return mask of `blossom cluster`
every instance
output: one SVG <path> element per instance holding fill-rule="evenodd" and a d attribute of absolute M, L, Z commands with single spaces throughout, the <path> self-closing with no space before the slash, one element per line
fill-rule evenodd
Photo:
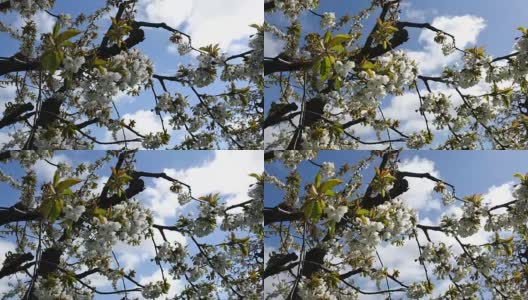
<path fill-rule="evenodd" d="M 295 169 L 301 161 L 311 159 L 317 157 L 317 151 L 313 150 L 302 150 L 300 151 L 274 151 L 274 159 L 282 161 L 288 168 Z"/>
<path fill-rule="evenodd" d="M 101 66 L 88 71 L 89 75 L 82 80 L 79 85 L 83 91 L 84 97 L 83 107 L 85 111 L 90 112 L 96 111 L 108 107 L 113 97 L 117 95 L 120 91 L 125 92 L 129 92 L 146 83 L 152 74 L 153 70 L 153 65 L 149 58 L 136 49 L 124 51 L 110 59 L 107 67 Z"/>
<path fill-rule="evenodd" d="M 302 277 L 298 285 L 298 294 L 301 299 L 308 300 L 317 300 L 321 299 L 330 300 L 353 300 L 357 299 L 357 293 L 349 290 L 340 289 L 340 293 L 339 293 L 328 285 L 325 280 L 319 278 L 315 278 L 309 279 Z"/>
<path fill-rule="evenodd" d="M 329 28 L 327 29 L 334 27 L 336 24 L 336 18 L 334 13 L 327 12 L 325 13 L 324 13 L 321 19 L 321 27 L 325 28 Z"/>
<path fill-rule="evenodd" d="M 244 228 L 248 228 L 255 233 L 260 231 L 262 224 L 262 211 L 264 207 L 264 189 L 263 182 L 257 182 L 251 186 L 248 192 L 248 196 L 250 200 L 249 204 L 244 208 L 242 212 L 232 213 L 226 213 L 221 206 L 218 214 L 224 217 L 220 228 L 223 230 L 234 230 Z"/>
<path fill-rule="evenodd" d="M 119 241 L 135 244 L 139 243 L 143 238 L 149 228 L 152 221 L 151 212 L 145 208 L 135 199 L 115 205 L 112 209 L 106 216 L 93 217 L 90 230 L 83 231 L 81 237 L 84 241 L 85 249 L 82 256 L 86 259 L 93 259 L 98 260 L 108 256 L 113 246 Z"/>
<path fill-rule="evenodd" d="M 428 290 L 428 286 L 429 282 L 425 281 L 426 282 L 422 282 L 412 283 L 407 289 L 406 296 L 412 299 L 418 299 L 422 298 L 428 294 L 429 294 Z"/>
<path fill-rule="evenodd" d="M 321 168 L 321 173 L 323 176 L 324 177 L 333 177 L 335 174 L 335 166 L 333 162 L 323 162 Z"/>
<path fill-rule="evenodd" d="M 310 9 L 317 7 L 319 1 L 315 0 L 273 0 L 276 9 L 281 10 L 284 14 L 290 18 L 295 19 L 299 16 L 299 14 L 305 10 Z"/>
<path fill-rule="evenodd" d="M 58 299 L 65 300 L 92 300 L 94 296 L 92 291 L 85 289 L 81 289 L 67 285 L 58 280 L 54 278 L 39 278 L 35 283 L 33 290 L 33 292 L 37 299 L 46 300 L 54 300 Z"/>
<path fill-rule="evenodd" d="M 434 273 L 441 279 L 445 279 L 451 270 L 450 258 L 451 258 L 452 249 L 445 244 L 440 242 L 437 246 L 430 242 L 423 247 L 421 255 L 421 259 L 423 259 L 423 261 L 433 263 L 435 266 Z"/>
<path fill-rule="evenodd" d="M 343 234 L 348 243 L 350 251 L 350 257 L 354 257 L 362 260 L 371 256 L 377 245 L 382 241 L 397 241 L 403 239 L 413 227 L 416 217 L 416 212 L 404 205 L 402 201 L 398 199 L 394 199 L 383 204 L 375 208 L 375 216 L 372 218 L 363 216 L 356 218 L 355 223 L 358 228 L 350 229 L 346 229 Z"/>
<path fill-rule="evenodd" d="M 160 297 L 164 292 L 164 288 L 168 283 L 164 281 L 158 281 L 156 282 L 152 282 L 145 285 L 144 286 L 141 291 L 142 296 L 147 299 L 156 299 Z"/>
<path fill-rule="evenodd" d="M 28 17 L 34 14 L 39 10 L 48 9 L 53 6 L 54 0 L 22 0 L 24 1 L 16 0 L 9 0 L 10 5 L 10 9 L 18 11 L 22 16 Z"/>
<path fill-rule="evenodd" d="M 171 265 L 170 273 L 178 278 L 181 275 L 186 272 L 185 258 L 188 254 L 186 250 L 180 243 L 177 242 L 173 243 L 165 242 L 159 246 L 158 245 L 158 250 L 156 260 L 168 263 Z"/>
<path fill-rule="evenodd" d="M 442 51 L 445 56 L 447 56 L 453 53 L 456 49 L 455 44 L 453 38 L 449 37 L 444 33 L 442 32 L 438 32 L 435 38 L 435 42 L 441 45 L 442 47 Z"/>

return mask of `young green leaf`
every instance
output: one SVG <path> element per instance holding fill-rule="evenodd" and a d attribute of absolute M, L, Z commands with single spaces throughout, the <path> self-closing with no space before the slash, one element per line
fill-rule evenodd
<path fill-rule="evenodd" d="M 319 221 L 324 210 L 325 206 L 325 202 L 321 199 L 309 199 L 304 204 L 302 208 L 303 211 L 306 219 L 311 221 L 315 223 Z"/>
<path fill-rule="evenodd" d="M 329 76 L 330 75 L 332 66 L 330 57 L 326 56 L 322 59 L 320 70 L 320 75 L 322 80 L 325 81 Z"/>
<path fill-rule="evenodd" d="M 350 41 L 352 38 L 352 36 L 347 34 L 339 34 L 335 36 L 330 40 L 329 45 L 330 47 L 338 45 L 343 45 L 341 44 Z"/>
<path fill-rule="evenodd" d="M 67 189 L 81 182 L 82 180 L 78 178 L 68 178 L 58 183 L 55 188 L 57 192 L 58 193 L 62 193 Z"/>
<path fill-rule="evenodd" d="M 330 179 L 322 183 L 319 189 L 319 190 L 321 193 L 325 193 L 327 191 L 332 189 L 343 182 L 343 180 L 339 179 Z"/>
<path fill-rule="evenodd" d="M 62 61 L 61 55 L 60 53 L 62 52 L 55 50 L 48 50 L 42 55 L 41 62 L 43 68 L 53 73 L 60 65 Z"/>
<path fill-rule="evenodd" d="M 58 169 L 57 169 L 54 174 L 53 182 L 53 186 L 57 186 L 59 182 L 60 178 L 60 173 Z"/>
<path fill-rule="evenodd" d="M 60 45 L 61 44 L 66 41 L 80 34 L 80 31 L 75 29 L 69 29 L 59 34 L 56 39 L 56 43 Z"/>
<path fill-rule="evenodd" d="M 316 188 L 317 187 L 318 188 L 319 187 L 321 182 L 322 176 L 320 173 L 316 173 L 318 174 L 316 175 L 314 184 Z"/>

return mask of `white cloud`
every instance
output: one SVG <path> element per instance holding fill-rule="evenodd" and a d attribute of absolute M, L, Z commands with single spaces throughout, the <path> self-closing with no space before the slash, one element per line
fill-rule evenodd
<path fill-rule="evenodd" d="M 135 121 L 135 125 L 134 130 L 143 135 L 150 133 L 154 133 L 163 132 L 162 124 L 159 115 L 149 110 L 137 110 L 137 111 L 120 116 L 127 124 L 132 120 Z M 138 136 L 125 128 L 124 135 L 122 130 L 118 131 L 115 140 L 110 131 L 106 130 L 105 132 L 101 133 L 100 140 L 104 142 L 112 142 L 117 140 L 130 139 L 136 139 Z M 185 130 L 173 130 L 169 124 L 170 116 L 163 116 L 164 127 L 171 136 L 171 139 L 168 145 L 177 143 L 183 140 Z M 116 145 L 108 144 L 110 145 L 97 145 L 97 149 L 115 149 Z M 121 96 L 123 104 L 134 100 L 125 95 L 126 96 Z M 135 148 L 137 147 L 141 148 L 141 143 L 135 142 L 130 144 Z"/>
<path fill-rule="evenodd" d="M 5 109 L 5 104 L 8 102 L 13 101 L 16 94 L 16 87 L 12 85 L 8 85 L 1 88 L 0 89 L 0 113 L 3 113 Z"/>
<path fill-rule="evenodd" d="M 3 263 L 5 259 L 5 254 L 10 251 L 14 251 L 15 249 L 15 244 L 11 242 L 3 240 L 0 240 L 0 266 L 3 266 Z M 1 279 L 0 280 L 0 292 L 6 292 L 10 289 L 9 288 L 8 284 L 16 282 L 16 281 L 13 277 L 9 276 L 10 277 L 5 277 Z"/>
<path fill-rule="evenodd" d="M 506 203 L 515 200 L 512 193 L 514 189 L 515 183 L 513 182 L 508 182 L 498 186 L 493 186 L 488 190 L 486 194 L 483 195 L 483 202 L 489 204 L 490 206 L 494 206 Z"/>
<path fill-rule="evenodd" d="M 514 182 L 508 182 L 499 186 L 492 186 L 483 196 L 483 203 L 489 204 L 491 206 L 499 205 L 511 201 L 515 199 L 512 194 L 514 187 Z M 467 238 L 460 239 L 465 243 L 478 244 L 483 244 L 489 241 L 489 237 L 494 234 L 484 231 L 485 219 L 481 219 L 481 225 L 480 230 L 474 235 Z M 494 211 L 494 214 L 501 213 L 505 213 L 504 209 Z"/>
<path fill-rule="evenodd" d="M 117 105 L 119 105 L 131 103 L 135 101 L 137 97 L 133 97 L 125 93 L 126 92 L 119 91 L 117 95 L 113 98 L 114 103 Z"/>
<path fill-rule="evenodd" d="M 38 178 L 43 181 L 51 181 L 56 171 L 56 167 L 43 160 L 38 160 L 33 167 L 33 169 L 36 173 L 37 177 Z M 60 154 L 55 154 L 51 159 L 47 159 L 53 164 L 64 163 L 71 165 L 71 161 L 66 155 Z"/>
<path fill-rule="evenodd" d="M 184 285 L 182 280 L 175 280 L 170 277 L 172 276 L 166 276 L 166 278 L 169 284 L 170 284 L 170 288 L 167 294 L 165 294 L 155 299 L 168 299 L 175 296 L 182 291 L 183 291 Z M 140 277 L 140 282 L 141 284 L 145 284 L 151 282 L 160 281 L 163 279 L 162 274 L 160 270 L 157 271 L 148 276 L 144 276 Z M 140 296 L 140 299 L 144 299 L 144 298 Z"/>
<path fill-rule="evenodd" d="M 128 123 L 128 121 L 132 120 L 136 121 L 136 125 L 135 129 L 142 134 L 146 134 L 152 132 L 158 132 L 162 131 L 162 127 L 161 122 L 158 115 L 151 111 L 143 110 L 139 110 L 131 114 L 128 113 L 121 117 Z"/>
<path fill-rule="evenodd" d="M 423 277 L 424 275 L 423 267 L 417 262 L 415 260 L 419 255 L 419 253 L 415 239 L 405 241 L 404 245 L 400 247 L 389 244 L 384 245 L 378 248 L 379 253 L 384 265 L 390 269 L 396 269 L 400 271 L 400 279 L 406 282 L 416 281 L 419 278 Z M 398 256 L 394 254 L 398 252 Z"/>
<path fill-rule="evenodd" d="M 416 178 L 406 177 L 409 184 L 409 190 L 400 196 L 408 206 L 418 210 L 427 211 L 432 210 L 436 210 L 440 208 L 440 203 L 438 199 L 433 198 L 433 190 L 435 186 L 434 182 L 425 178 Z M 399 164 L 399 170 L 418 173 L 428 173 L 435 177 L 440 177 L 433 161 L 416 156 L 411 159 L 406 159 Z"/>
<path fill-rule="evenodd" d="M 143 0 L 138 3 L 138 11 L 145 17 L 150 21 L 157 22 L 165 22 L 171 26 L 178 27 L 182 25 L 191 14 L 193 6 L 192 1 L 187 1 L 157 0 Z"/>
<path fill-rule="evenodd" d="M 217 192 L 224 196 L 229 205 L 239 203 L 247 200 L 247 194 L 250 184 L 254 183 L 254 179 L 248 175 L 254 172 L 259 173 L 263 171 L 263 156 L 262 151 L 215 151 L 215 157 L 197 166 L 182 170 L 164 169 L 163 172 L 170 176 L 190 185 L 194 196 L 197 197 Z M 171 183 L 164 179 L 156 178 L 152 180 L 153 184 L 148 184 L 144 192 L 139 195 L 139 199 L 145 206 L 153 211 L 155 224 L 167 225 L 174 220 L 181 211 L 181 207 L 175 194 L 170 191 Z M 120 243 L 115 249 L 121 264 L 127 269 L 136 269 L 142 263 L 149 261 L 155 254 L 153 245 L 151 240 L 146 240 L 136 247 Z M 186 238 L 176 231 L 165 231 L 165 236 L 169 242 L 178 242 L 183 245 L 187 244 Z M 163 240 L 159 231 L 155 230 L 154 239 L 159 246 Z"/>
<path fill-rule="evenodd" d="M 148 205 L 150 209 L 152 209 L 155 214 L 156 218 L 163 220 L 169 217 L 174 217 L 176 213 L 180 208 L 178 200 L 177 194 L 170 191 L 171 184 L 172 183 L 164 179 L 153 179 L 154 186 L 150 186 L 146 188 L 144 192 L 141 194 L 141 198 L 144 199 L 144 203 Z M 172 169 L 164 169 L 163 172 L 172 177 L 176 177 L 176 172 Z"/>
<path fill-rule="evenodd" d="M 418 96 L 415 92 L 407 92 L 402 95 L 383 100 L 389 102 L 383 106 L 383 112 L 386 118 L 400 120 L 400 130 L 407 134 L 425 130 L 426 126 L 423 116 L 419 113 L 420 103 Z M 435 33 L 425 29 L 420 32 L 419 41 L 423 46 L 423 50 L 404 51 L 417 62 L 422 75 L 427 75 L 439 72 L 443 66 L 451 64 L 459 60 L 462 56 L 458 53 L 445 57 L 442 52 L 441 46 L 434 42 Z M 469 15 L 461 16 L 439 16 L 433 20 L 432 25 L 454 35 L 459 48 L 464 48 L 476 44 L 479 35 L 486 27 L 485 20 L 480 17 Z M 442 93 L 451 96 L 452 106 L 456 107 L 463 102 L 456 92 L 442 84 L 430 83 L 433 93 Z M 276 140 L 276 135 L 282 131 L 291 130 L 289 123 L 285 123 L 265 130 L 265 139 L 267 146 Z M 355 135 L 366 141 L 371 140 L 376 140 L 376 136 L 371 127 L 354 126 Z M 484 81 L 479 84 L 462 92 L 477 95 L 486 93 L 488 86 Z M 413 10 L 412 5 L 404 6 L 408 14 L 414 14 L 417 19 L 422 14 L 436 14 L 435 10 L 429 11 Z M 427 114 L 431 130 L 437 137 L 447 133 L 447 129 L 438 130 L 430 123 L 433 118 L 432 114 Z M 360 145 L 359 149 L 381 149 L 385 145 Z M 267 46 L 269 38 L 265 36 L 265 46 L 271 49 L 275 47 L 271 41 L 271 46 Z M 428 94 L 427 90 L 421 90 L 422 95 Z M 391 133 L 392 138 L 396 137 L 397 133 Z"/>
<path fill-rule="evenodd" d="M 10 141 L 10 138 L 8 134 L 1 132 L 0 133 L 0 146 L 2 146 L 6 144 L 6 143 Z"/>
<path fill-rule="evenodd" d="M 38 11 L 36 14 L 31 17 L 31 20 L 35 22 L 36 27 L 37 31 L 37 35 L 39 35 L 43 33 L 46 33 L 51 32 L 55 23 L 55 18 L 43 11 Z M 27 20 L 22 18 L 19 14 L 16 20 L 14 24 L 13 24 L 15 28 L 19 28 L 20 29 L 26 24 Z"/>
<path fill-rule="evenodd" d="M 264 37 L 264 56 L 267 57 L 274 57 L 280 54 L 284 46 L 284 42 L 279 40 L 275 38 L 270 34 L 265 32 Z"/>
<path fill-rule="evenodd" d="M 425 22 L 427 17 L 431 15 L 435 15 L 438 14 L 438 10 L 434 8 L 422 9 L 414 7 L 414 5 L 410 2 L 404 2 L 400 4 L 400 7 L 402 11 L 402 19 L 406 21 L 423 22 Z"/>
<path fill-rule="evenodd" d="M 483 199 L 483 202 L 491 206 L 499 205 L 514 200 L 512 194 L 514 187 L 514 182 L 508 182 L 498 186 L 493 186 L 488 189 L 487 192 L 482 195 Z M 457 201 L 455 204 L 449 206 L 442 214 L 436 214 L 434 220 L 427 219 L 421 219 L 419 223 L 425 225 L 431 225 L 435 226 L 439 225 L 443 215 L 451 216 L 459 219 L 463 215 L 463 210 Z M 429 231 L 430 238 L 436 243 L 443 242 L 447 245 L 452 246 L 452 250 L 455 255 L 461 253 L 462 251 L 455 239 L 447 236 L 444 233 L 435 231 Z M 488 242 L 489 238 L 492 234 L 484 230 L 485 219 L 482 219 L 480 229 L 477 233 L 469 237 L 459 239 L 466 244 L 474 244 L 478 245 Z M 424 234 L 420 231 L 421 240 L 425 240 Z M 498 210 L 493 213 L 503 213 L 503 210 Z"/>
<path fill-rule="evenodd" d="M 108 181 L 109 177 L 107 176 L 102 176 L 98 178 L 97 183 L 97 187 L 98 188 L 94 189 L 94 194 L 98 194 L 97 195 L 101 194 L 103 188 L 107 181 Z"/>
<path fill-rule="evenodd" d="M 399 129 L 408 134 L 422 130 L 426 130 L 426 124 L 423 116 L 419 113 L 420 101 L 417 92 L 407 92 L 402 95 L 394 97 L 391 99 L 389 104 L 383 111 L 386 118 L 395 119 L 400 120 L 400 125 Z M 449 96 L 452 106 L 450 110 L 450 114 L 456 114 L 455 108 L 461 105 L 463 102 L 458 93 L 453 89 L 448 87 L 443 84 L 430 84 L 431 90 L 434 94 L 442 93 Z M 468 89 L 464 89 L 461 91 L 465 94 L 481 95 L 486 93 L 489 89 L 489 85 L 483 80 L 476 85 Z M 448 131 L 447 129 L 438 130 L 435 125 L 431 122 L 434 118 L 434 114 L 426 113 L 432 133 L 437 136 Z M 429 93 L 427 90 L 423 89 L 419 92 L 423 96 Z"/>
<path fill-rule="evenodd" d="M 251 173 L 259 173 L 263 171 L 263 155 L 262 151 L 215 151 L 215 158 L 201 166 L 192 168 L 185 170 L 176 172 L 177 178 L 191 186 L 194 196 L 201 196 L 211 193 L 219 193 L 223 195 L 227 195 L 227 201 L 229 205 L 240 203 L 248 200 L 247 194 L 250 185 L 256 181 L 248 175 Z"/>
<path fill-rule="evenodd" d="M 486 26 L 485 20 L 480 17 L 468 15 L 462 16 L 443 16 L 437 17 L 433 20 L 432 25 L 442 30 L 455 36 L 457 47 L 464 48 L 475 44 L 479 35 Z M 435 72 L 445 65 L 453 63 L 461 58 L 461 53 L 456 53 L 448 56 L 444 56 L 440 46 L 433 41 L 436 33 L 425 29 L 420 32 L 419 41 L 425 48 L 421 51 L 407 51 L 411 58 L 415 59 L 419 65 L 419 69 L 422 74 Z"/>
<path fill-rule="evenodd" d="M 264 20 L 262 7 L 263 5 L 262 1 L 232 0 L 215 1 L 205 0 L 184 1 L 160 0 L 143 0 L 138 3 L 138 9 L 140 16 L 144 17 L 147 21 L 156 22 L 164 22 L 191 35 L 194 46 L 202 46 L 210 44 L 219 43 L 221 47 L 225 49 L 235 47 L 240 48 L 240 44 L 256 31 L 254 28 L 249 27 L 250 24 L 261 24 Z"/>
<path fill-rule="evenodd" d="M 128 270 L 135 270 L 137 271 L 141 269 L 141 264 L 145 264 L 152 263 L 151 259 L 156 255 L 154 245 L 151 238 L 144 240 L 138 245 L 129 245 L 120 241 L 114 248 L 114 251 L 117 255 L 121 266 Z M 177 242 L 184 246 L 187 245 L 187 241 L 185 237 L 178 232 L 170 231 L 165 231 L 165 237 L 169 243 L 173 243 Z M 154 230 L 154 240 L 158 246 L 164 242 L 163 238 L 158 230 Z M 154 218 L 154 224 L 167 225 L 167 223 L 160 219 Z M 153 207 L 148 207 L 148 203 L 146 206 L 151 209 Z"/>

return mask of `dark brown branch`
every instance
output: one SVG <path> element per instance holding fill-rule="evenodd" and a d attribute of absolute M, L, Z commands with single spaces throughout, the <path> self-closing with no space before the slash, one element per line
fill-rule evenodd
<path fill-rule="evenodd" d="M 275 4 L 274 1 L 267 1 L 269 2 L 264 2 L 264 10 L 267 11 L 271 10 L 275 8 Z"/>
<path fill-rule="evenodd" d="M 23 264 L 33 259 L 34 258 L 33 254 L 28 252 L 23 254 L 13 254 L 5 260 L 3 264 L 2 269 L 0 269 L 0 278 L 1 278 L 17 273 L 17 272 L 26 270 L 35 263 L 31 263 L 24 265 Z"/>
<path fill-rule="evenodd" d="M 28 71 L 33 70 L 39 68 L 40 64 L 37 60 L 35 61 L 29 62 L 21 61 L 14 57 L 9 58 L 11 59 L 5 60 L 0 60 L 0 76 L 10 73 L 24 71 Z"/>
<path fill-rule="evenodd" d="M 272 208 L 264 208 L 264 225 L 267 225 L 278 222 L 288 222 L 300 220 L 304 217 L 302 212 L 293 211 L 291 212 L 284 209 L 279 206 Z"/>
<path fill-rule="evenodd" d="M 266 267 L 263 274 L 263 279 L 291 269 L 298 265 L 298 262 L 293 262 L 299 258 L 296 253 L 290 253 L 288 254 L 277 254 L 270 256 Z M 292 262 L 291 264 L 288 263 Z"/>
<path fill-rule="evenodd" d="M 285 72 L 298 71 L 310 68 L 314 62 L 308 61 L 298 61 L 290 62 L 283 59 L 278 56 L 274 58 L 264 58 L 264 75 L 268 75 L 279 72 Z"/>
<path fill-rule="evenodd" d="M 8 126 L 17 122 L 23 120 L 22 115 L 27 112 L 33 110 L 34 108 L 33 104 L 28 102 L 29 103 L 18 104 L 14 104 L 12 108 L 9 109 L 9 113 L 5 113 L 2 119 L 0 119 L 0 128 L 2 128 L 6 126 Z"/>
<path fill-rule="evenodd" d="M 34 210 L 28 211 L 26 206 L 20 202 L 17 203 L 6 210 L 0 210 L 0 226 L 8 224 L 13 222 L 26 221 L 31 221 L 40 218 L 40 213 Z"/>
<path fill-rule="evenodd" d="M 270 127 L 280 123 L 291 119 L 298 114 L 291 114 L 288 116 L 286 116 L 288 113 L 296 111 L 298 107 L 296 103 L 293 102 L 288 104 L 278 104 L 272 103 L 272 108 L 269 113 L 267 117 L 264 121 L 264 128 Z"/>

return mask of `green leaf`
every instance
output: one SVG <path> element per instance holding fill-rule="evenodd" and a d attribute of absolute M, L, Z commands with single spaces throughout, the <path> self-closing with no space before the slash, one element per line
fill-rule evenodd
<path fill-rule="evenodd" d="M 57 184 L 56 189 L 57 193 L 61 193 L 65 191 L 67 189 L 81 182 L 82 180 L 78 178 L 69 178 Z"/>
<path fill-rule="evenodd" d="M 73 195 L 74 194 L 72 190 L 68 189 L 64 190 L 62 193 L 62 195 L 67 196 Z"/>
<path fill-rule="evenodd" d="M 249 249 L 247 245 L 243 244 L 240 245 L 241 251 L 242 252 L 244 256 L 248 256 L 249 254 Z"/>
<path fill-rule="evenodd" d="M 334 86 L 336 90 L 340 90 L 342 86 L 342 82 L 343 82 L 341 78 L 339 77 L 335 77 L 334 80 Z"/>
<path fill-rule="evenodd" d="M 339 179 L 330 179 L 322 183 L 319 189 L 319 190 L 321 193 L 325 193 L 327 191 L 332 189 L 343 182 L 343 180 Z"/>
<path fill-rule="evenodd" d="M 54 206 L 53 199 L 51 198 L 45 198 L 39 208 L 39 210 L 44 219 L 48 219 L 48 215 L 49 216 L 52 209 L 53 204 Z"/>
<path fill-rule="evenodd" d="M 63 209 L 64 205 L 64 200 L 62 199 L 56 199 L 53 206 L 49 216 L 48 215 L 48 220 L 53 223 L 60 215 Z"/>
<path fill-rule="evenodd" d="M 525 181 L 526 178 L 525 175 L 519 173 L 515 173 L 517 174 L 514 174 L 514 178 L 515 177 L 521 180 L 521 181 Z"/>
<path fill-rule="evenodd" d="M 59 217 L 63 209 L 64 205 L 64 200 L 62 199 L 58 199 L 48 198 L 43 201 L 43 202 L 40 207 L 40 211 L 43 217 L 52 223 Z"/>
<path fill-rule="evenodd" d="M 332 37 L 330 30 L 329 32 L 328 30 L 325 34 L 324 39 L 324 43 L 327 44 L 329 43 Z"/>
<path fill-rule="evenodd" d="M 339 44 L 337 45 L 335 45 L 330 48 L 330 50 L 340 53 L 345 51 L 346 50 L 345 47 Z"/>
<path fill-rule="evenodd" d="M 502 96 L 503 102 L 505 106 L 509 108 L 511 105 L 510 97 L 508 96 Z"/>
<path fill-rule="evenodd" d="M 81 31 L 74 29 L 70 29 L 61 33 L 57 36 L 56 41 L 57 44 L 61 44 L 66 41 L 78 35 Z"/>
<path fill-rule="evenodd" d="M 376 66 L 375 64 L 369 61 L 364 61 L 361 65 L 361 69 L 367 70 L 371 70 L 375 68 Z"/>
<path fill-rule="evenodd" d="M 366 209 L 360 208 L 361 209 L 357 209 L 355 213 L 357 217 L 358 216 L 365 216 L 369 214 L 370 212 L 370 211 Z"/>
<path fill-rule="evenodd" d="M 260 181 L 264 180 L 264 176 L 262 174 L 252 173 L 250 174 L 249 175 L 249 176 L 254 178 L 258 180 L 259 181 Z"/>
<path fill-rule="evenodd" d="M 317 188 L 319 187 L 321 182 L 322 176 L 320 173 L 316 173 L 318 174 L 316 175 L 314 184 Z"/>
<path fill-rule="evenodd" d="M 261 26 L 257 24 L 253 24 L 249 25 L 249 26 L 256 29 L 260 32 L 263 31 L 263 26 Z"/>
<path fill-rule="evenodd" d="M 106 65 L 106 60 L 99 58 L 95 58 L 94 63 L 95 66 L 102 66 Z"/>
<path fill-rule="evenodd" d="M 53 37 L 56 38 L 59 34 L 60 29 L 60 25 L 59 22 L 56 22 L 53 28 Z"/>
<path fill-rule="evenodd" d="M 332 67 L 330 58 L 327 56 L 325 56 L 322 60 L 320 70 L 320 75 L 322 80 L 325 81 L 329 76 L 331 72 L 331 67 Z"/>
<path fill-rule="evenodd" d="M 337 45 L 341 45 L 342 43 L 350 41 L 352 38 L 352 36 L 347 34 L 339 34 L 333 37 L 329 43 L 330 48 L 331 47 Z"/>
<path fill-rule="evenodd" d="M 62 61 L 60 53 L 60 51 L 56 51 L 48 50 L 42 55 L 41 62 L 43 68 L 53 73 L 60 65 Z"/>
<path fill-rule="evenodd" d="M 247 96 L 243 94 L 241 94 L 240 99 L 242 103 L 243 107 L 247 107 L 249 103 Z"/>
<path fill-rule="evenodd" d="M 335 221 L 332 221 L 328 223 L 328 235 L 331 237 L 333 237 L 335 233 Z"/>
<path fill-rule="evenodd" d="M 71 234 L 73 221 L 71 220 L 63 220 L 65 221 L 61 222 L 62 226 L 65 230 L 65 234 L 69 237 Z"/>
<path fill-rule="evenodd" d="M 57 186 L 59 182 L 60 178 L 60 173 L 58 169 L 57 169 L 54 174 L 53 182 L 53 186 Z"/>
<path fill-rule="evenodd" d="M 62 44 L 62 46 L 66 47 L 70 47 L 74 45 L 75 44 L 70 41 L 64 41 Z"/>
<path fill-rule="evenodd" d="M 320 199 L 311 199 L 304 203 L 304 204 L 302 209 L 304 213 L 306 219 L 307 219 L 315 223 L 319 221 L 323 212 L 325 207 L 325 203 L 324 200 Z"/>
<path fill-rule="evenodd" d="M 312 71 L 315 73 L 319 73 L 321 68 L 321 64 L 322 60 L 320 59 L 319 59 L 313 64 L 312 69 Z"/>
<path fill-rule="evenodd" d="M 336 195 L 334 191 L 332 190 L 328 190 L 323 193 L 327 196 L 331 196 L 332 197 Z"/>

